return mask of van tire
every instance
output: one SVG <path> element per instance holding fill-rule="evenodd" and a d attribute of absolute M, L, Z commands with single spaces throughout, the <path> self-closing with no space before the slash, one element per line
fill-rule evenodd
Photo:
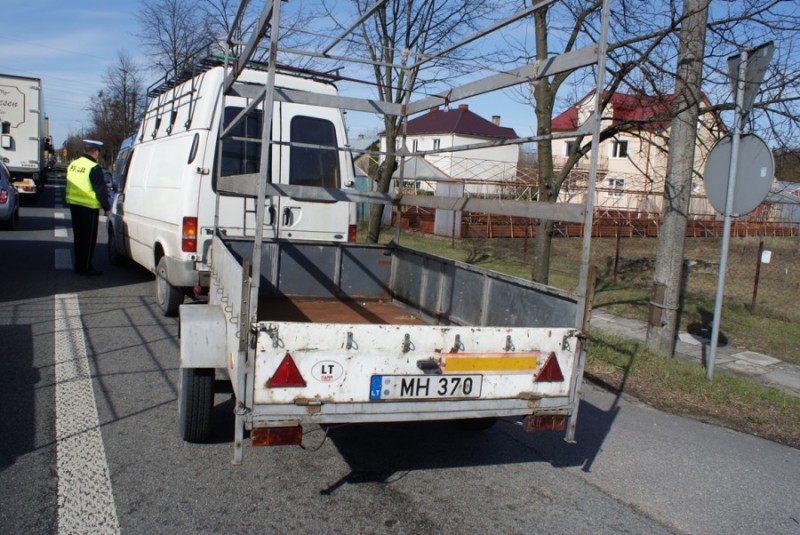
<path fill-rule="evenodd" d="M 181 373 L 179 391 L 179 430 L 181 438 L 185 441 L 195 443 L 207 442 L 211 437 L 213 429 L 214 394 L 215 369 L 211 368 L 181 368 Z"/>
<path fill-rule="evenodd" d="M 166 260 L 163 256 L 159 261 L 156 270 L 156 296 L 158 305 L 161 309 L 164 315 L 168 317 L 174 317 L 178 316 L 180 306 L 183 302 L 184 298 L 184 294 L 182 290 L 169 284 L 168 277 Z"/>
<path fill-rule="evenodd" d="M 108 258 L 111 265 L 116 266 L 121 266 L 125 264 L 126 258 L 116 247 L 116 242 L 113 229 L 111 225 L 108 225 L 108 239 L 107 243 L 108 253 Z"/>

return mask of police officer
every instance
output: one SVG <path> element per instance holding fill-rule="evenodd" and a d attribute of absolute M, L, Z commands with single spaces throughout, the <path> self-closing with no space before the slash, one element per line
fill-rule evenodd
<path fill-rule="evenodd" d="M 99 275 L 103 274 L 92 266 L 93 253 L 96 244 L 99 220 L 98 209 L 103 209 L 106 216 L 110 213 L 111 204 L 102 167 L 98 164 L 98 160 L 102 142 L 87 139 L 83 140 L 84 154 L 69 164 L 66 177 L 66 201 L 70 208 L 73 231 L 75 270 L 79 275 Z"/>

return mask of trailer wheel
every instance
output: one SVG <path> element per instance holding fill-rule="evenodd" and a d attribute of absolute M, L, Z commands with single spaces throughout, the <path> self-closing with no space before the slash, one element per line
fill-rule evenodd
<path fill-rule="evenodd" d="M 206 368 L 182 368 L 179 392 L 179 430 L 182 439 L 188 442 L 197 443 L 205 442 L 210 439 L 213 427 L 214 391 L 215 370 Z"/>
<path fill-rule="evenodd" d="M 178 315 L 180 305 L 183 303 L 184 297 L 182 290 L 169 284 L 167 277 L 167 270 L 166 261 L 163 256 L 158 263 L 156 271 L 156 292 L 157 302 L 164 315 L 168 317 L 174 317 Z"/>

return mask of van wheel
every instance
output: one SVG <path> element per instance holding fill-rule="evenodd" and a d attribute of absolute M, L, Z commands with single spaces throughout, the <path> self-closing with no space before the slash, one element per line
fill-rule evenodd
<path fill-rule="evenodd" d="M 215 370 L 203 368 L 182 368 L 179 390 L 179 430 L 181 438 L 186 441 L 196 443 L 206 442 L 210 439 L 213 428 L 214 388 Z"/>
<path fill-rule="evenodd" d="M 124 265 L 126 258 L 116 247 L 116 242 L 114 232 L 111 226 L 109 224 L 108 229 L 108 239 L 107 243 L 108 257 L 110 264 L 116 266 L 120 266 Z"/>
<path fill-rule="evenodd" d="M 156 292 L 157 302 L 164 315 L 168 317 L 177 317 L 180 305 L 183 303 L 184 295 L 182 291 L 169 284 L 167 276 L 167 270 L 166 261 L 163 256 L 158 263 L 156 271 Z"/>

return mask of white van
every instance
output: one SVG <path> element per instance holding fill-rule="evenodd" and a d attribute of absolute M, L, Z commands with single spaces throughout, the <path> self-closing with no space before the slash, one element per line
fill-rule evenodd
<path fill-rule="evenodd" d="M 156 297 L 165 315 L 175 316 L 186 294 L 202 295 L 208 288 L 207 254 L 215 225 L 216 177 L 257 173 L 261 166 L 263 105 L 254 108 L 222 141 L 218 151 L 219 130 L 222 120 L 226 126 L 249 105 L 245 98 L 222 95 L 224 68 L 217 65 L 180 84 L 153 92 L 138 133 L 114 173 L 120 184 L 107 225 L 110 261 L 119 264 L 126 256 L 156 274 Z M 275 101 L 266 179 L 271 183 L 346 188 L 354 186 L 354 172 L 350 153 L 332 149 L 347 144 L 342 111 L 330 108 Z M 264 238 L 301 240 L 346 241 L 355 239 L 355 214 L 351 202 L 304 202 L 287 197 L 269 197 L 264 224 Z M 255 236 L 256 209 L 254 198 L 219 196 L 218 229 L 227 236 Z M 276 91 L 284 88 L 335 96 L 336 88 L 330 83 L 307 77 L 278 74 L 275 83 Z M 260 86 L 266 83 L 266 71 L 246 69 L 238 81 Z"/>

